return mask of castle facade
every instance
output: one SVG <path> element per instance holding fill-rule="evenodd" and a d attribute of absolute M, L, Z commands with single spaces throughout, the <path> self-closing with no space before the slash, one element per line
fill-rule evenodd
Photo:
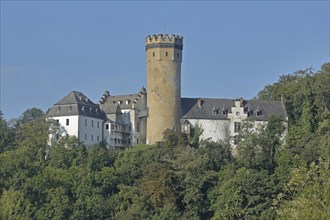
<path fill-rule="evenodd" d="M 235 99 L 186 98 L 181 98 L 181 69 L 183 45 L 183 37 L 175 35 L 165 35 L 159 34 L 146 37 L 145 42 L 147 73 L 147 90 L 143 87 L 137 94 L 119 95 L 113 96 L 107 90 L 96 104 L 81 92 L 72 91 L 53 106 L 48 113 L 48 117 L 56 121 L 61 128 L 51 134 L 50 141 L 52 143 L 62 136 L 76 136 L 79 140 L 87 145 L 97 144 L 103 140 L 108 148 L 120 148 L 142 143 L 153 144 L 162 141 L 163 133 L 166 129 L 171 129 L 177 133 L 182 132 L 189 134 L 197 125 L 203 129 L 202 138 L 217 141 L 229 138 L 234 147 L 236 138 L 244 121 L 249 121 L 254 129 L 261 125 L 266 124 L 269 118 L 273 115 L 281 117 L 287 126 L 287 115 L 282 101 L 270 101 Z"/>

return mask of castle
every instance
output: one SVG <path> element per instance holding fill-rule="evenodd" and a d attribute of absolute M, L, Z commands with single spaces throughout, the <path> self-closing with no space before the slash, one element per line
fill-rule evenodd
<path fill-rule="evenodd" d="M 69 135 L 78 137 L 79 140 L 87 145 L 97 144 L 103 140 L 108 148 L 120 148 L 143 143 L 154 144 L 162 140 L 163 132 L 168 129 L 189 134 L 196 125 L 200 126 L 203 130 L 201 138 L 217 141 L 229 138 L 234 147 L 236 138 L 241 128 L 242 123 L 247 120 L 252 123 L 254 129 L 261 125 L 266 124 L 271 115 L 276 115 L 282 117 L 283 123 L 287 124 L 287 115 L 282 101 L 270 101 L 235 99 L 185 98 L 181 98 L 181 69 L 183 45 L 183 37 L 175 35 L 165 35 L 160 34 L 146 37 L 145 42 L 147 73 L 147 89 L 143 88 L 136 94 L 112 96 L 107 90 L 102 96 L 97 105 L 81 92 L 73 91 L 52 106 L 47 116 L 58 122 L 60 129 L 51 134 L 51 142 L 55 141 L 61 136 Z"/>

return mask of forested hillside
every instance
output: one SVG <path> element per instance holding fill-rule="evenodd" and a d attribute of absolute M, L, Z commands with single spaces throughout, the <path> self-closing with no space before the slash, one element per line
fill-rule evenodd
<path fill-rule="evenodd" d="M 284 128 L 279 118 L 273 117 L 266 126 L 256 133 L 250 133 L 243 129 L 237 151 L 237 156 L 233 156 L 228 141 L 216 143 L 198 139 L 202 129 L 197 128 L 191 136 L 177 135 L 170 131 L 164 132 L 164 143 L 156 146 L 141 145 L 125 150 L 107 150 L 102 144 L 87 148 L 75 138 L 63 138 L 56 146 L 47 148 L 47 140 L 50 126 L 41 110 L 35 108 L 25 111 L 20 118 L 9 121 L 0 116 L 0 219 L 182 219 L 330 219 L 330 63 L 325 63 L 319 71 L 305 70 L 282 76 L 276 83 L 266 86 L 258 95 L 258 99 L 277 100 L 284 98 L 289 120 L 288 136 L 284 139 L 280 139 Z"/>

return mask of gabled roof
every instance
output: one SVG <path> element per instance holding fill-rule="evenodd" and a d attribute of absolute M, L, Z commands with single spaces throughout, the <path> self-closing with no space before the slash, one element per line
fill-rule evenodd
<path fill-rule="evenodd" d="M 133 105 L 134 100 L 138 99 L 139 95 L 140 94 L 129 94 L 127 95 L 123 95 L 109 96 L 105 102 L 104 104 L 101 104 L 102 108 L 105 109 L 102 105 L 108 106 L 106 105 L 111 106 L 111 104 L 113 105 L 117 105 L 119 104 L 121 109 L 125 110 L 126 109 L 131 109 L 133 108 L 132 103 Z"/>
<path fill-rule="evenodd" d="M 181 98 L 182 119 L 206 119 L 225 120 L 229 119 L 227 115 L 222 113 L 224 110 L 228 113 L 232 113 L 232 107 L 235 107 L 235 100 L 229 99 L 222 99 L 200 98 L 202 102 L 201 108 L 198 105 L 198 98 Z M 243 107 L 248 114 L 248 119 L 256 121 L 264 121 L 268 120 L 271 115 L 281 116 L 285 121 L 287 116 L 283 103 L 280 101 L 266 101 L 253 99 L 251 100 L 244 100 L 242 108 Z M 257 115 L 257 112 L 261 112 L 261 114 Z M 217 113 L 213 114 L 215 110 Z"/>
<path fill-rule="evenodd" d="M 99 106 L 94 103 L 82 93 L 77 91 L 72 91 L 67 95 L 55 104 L 53 106 L 48 113 L 49 118 L 50 117 L 69 116 L 77 115 L 81 115 L 89 117 L 97 118 L 102 119 L 106 119 L 106 117 L 105 113 L 101 110 Z"/>
<path fill-rule="evenodd" d="M 120 105 L 118 103 L 114 102 L 115 103 L 111 102 L 105 102 L 105 103 L 100 105 L 103 111 L 107 114 L 122 114 Z"/>

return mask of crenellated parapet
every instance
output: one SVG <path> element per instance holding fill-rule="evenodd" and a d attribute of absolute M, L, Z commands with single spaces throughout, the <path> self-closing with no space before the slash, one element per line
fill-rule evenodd
<path fill-rule="evenodd" d="M 178 35 L 172 34 L 170 37 L 168 34 L 162 35 L 164 34 L 159 34 L 155 35 L 148 35 L 145 40 L 145 47 L 147 51 L 150 48 L 170 48 L 183 49 L 183 37 Z"/>

